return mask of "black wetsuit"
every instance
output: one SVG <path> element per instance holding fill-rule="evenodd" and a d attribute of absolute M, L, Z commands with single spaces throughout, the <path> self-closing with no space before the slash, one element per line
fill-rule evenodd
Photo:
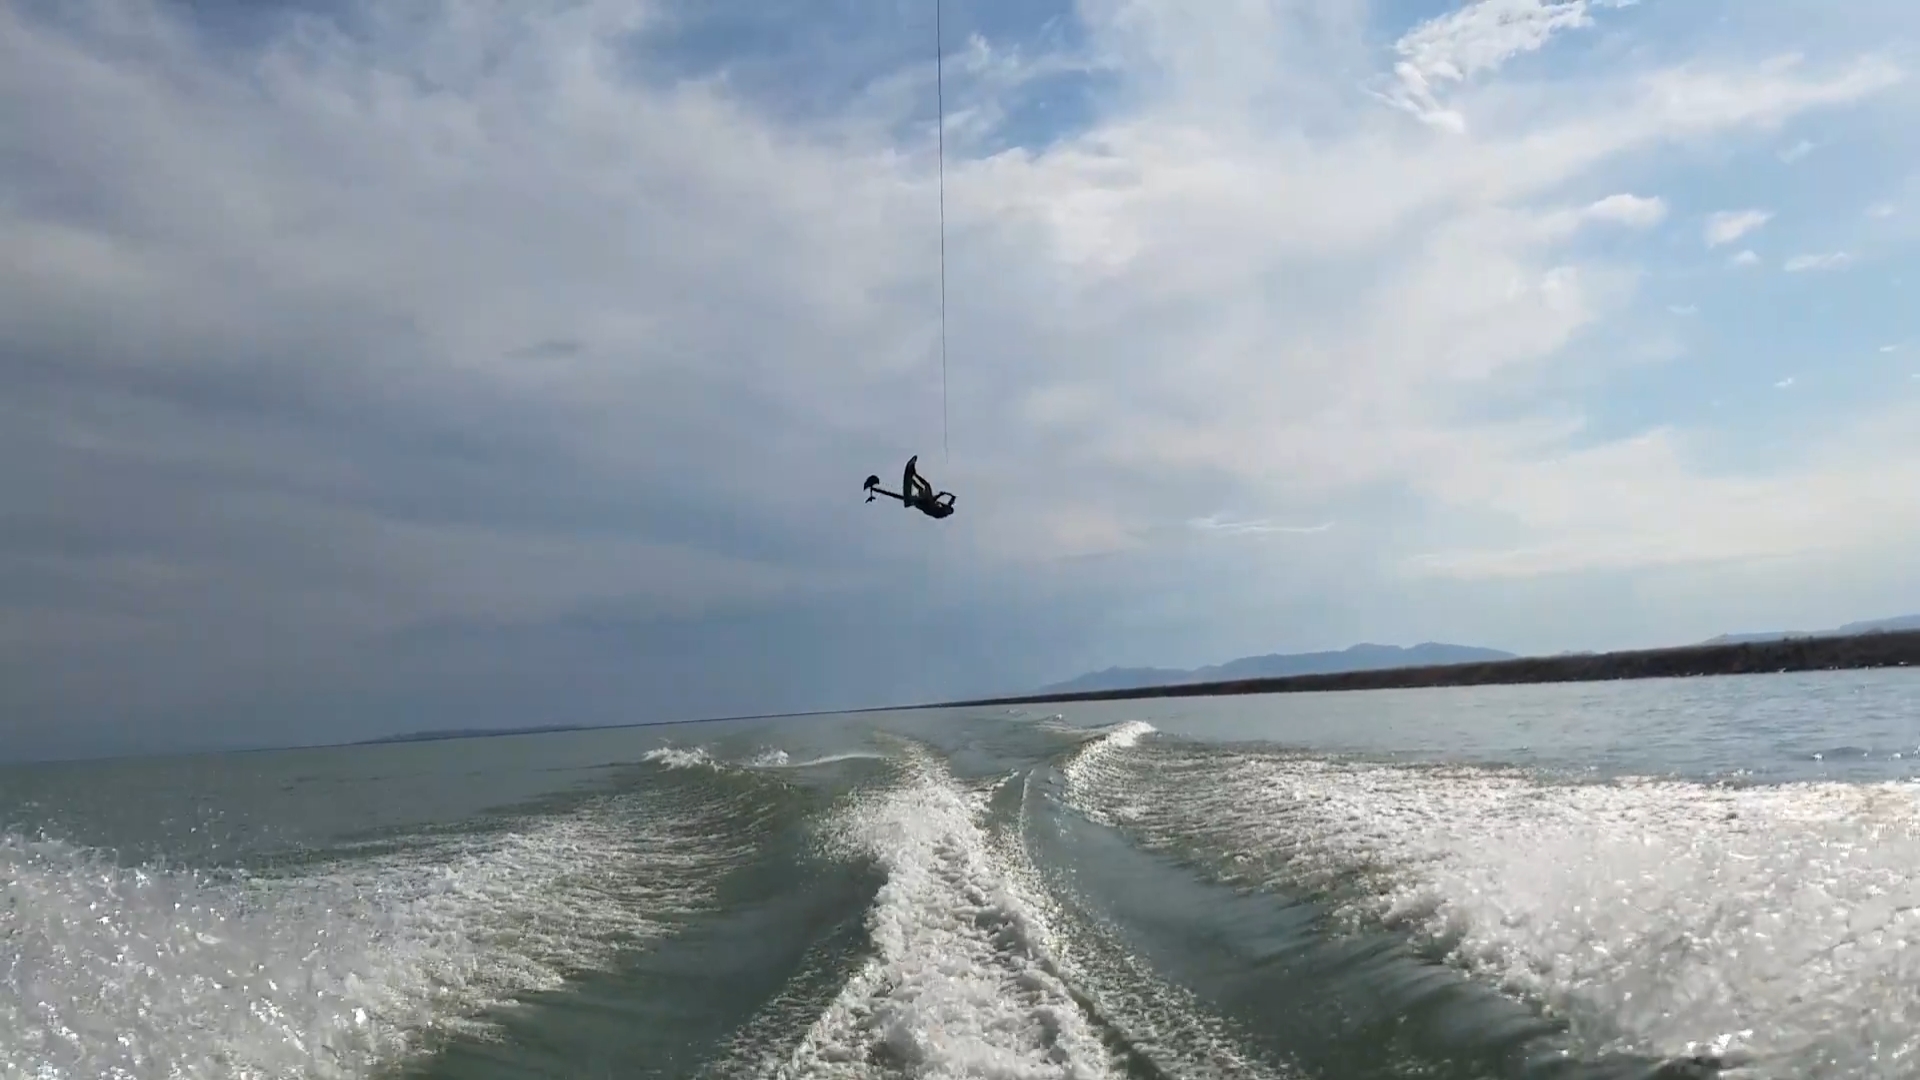
<path fill-rule="evenodd" d="M 931 517 L 942 518 L 953 513 L 953 494 L 945 492 L 935 493 L 931 485 L 917 473 L 917 454 L 907 462 L 903 471 L 902 490 L 900 496 L 903 506 L 917 509 Z"/>

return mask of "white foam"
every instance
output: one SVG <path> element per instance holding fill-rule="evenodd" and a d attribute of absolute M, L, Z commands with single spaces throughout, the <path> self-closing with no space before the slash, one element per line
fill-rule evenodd
<path fill-rule="evenodd" d="M 1021 714 L 1021 719 L 1026 719 L 1035 729 L 1074 738 L 1086 738 L 1089 734 L 1090 729 L 1084 725 L 1070 722 L 1062 712 L 1032 718 L 1029 714 Z"/>
<path fill-rule="evenodd" d="M 1101 744 L 1116 749 L 1126 749 L 1134 747 L 1147 735 L 1155 733 L 1157 729 L 1152 725 L 1143 721 L 1132 720 L 1119 723 L 1102 735 Z"/>
<path fill-rule="evenodd" d="M 828 754 L 794 761 L 786 750 L 774 747 L 764 747 L 742 760 L 728 761 L 715 757 L 709 749 L 699 746 L 685 748 L 666 746 L 642 754 L 642 759 L 670 769 L 689 769 L 704 768 L 719 771 L 742 768 L 758 770 L 811 768 L 853 760 L 886 760 L 886 755 L 872 751 L 852 751 Z"/>
<path fill-rule="evenodd" d="M 671 746 L 664 746 L 645 752 L 642 756 L 643 761 L 656 763 L 670 769 L 721 768 L 704 747 L 683 748 Z"/>
<path fill-rule="evenodd" d="M 600 809 L 503 836 L 314 868 L 296 877 L 252 879 L 119 867 L 93 852 L 62 843 L 0 836 L 0 1078 L 359 1077 L 417 1050 L 432 1033 L 470 1026 L 476 1012 L 521 992 L 554 987 L 568 971 L 604 963 L 616 947 L 661 933 L 666 918 L 704 901 L 707 830 L 666 821 L 638 829 L 631 816 Z"/>
<path fill-rule="evenodd" d="M 996 863 L 980 819 L 988 795 L 964 792 L 932 762 L 915 754 L 908 783 L 852 801 L 829 836 L 838 854 L 878 859 L 888 874 L 868 918 L 875 953 L 812 1026 L 791 1057 L 764 1071 L 783 1077 L 865 1077 L 906 1073 L 915 1077 L 1014 1080 L 1115 1077 L 1109 1052 L 1049 963 L 1050 932 L 1036 902 Z"/>
<path fill-rule="evenodd" d="M 1143 739 L 1157 731 L 1151 724 L 1131 719 L 1103 729 L 1084 743 L 1062 770 L 1071 789 L 1086 787 L 1092 778 L 1105 769 L 1111 756 L 1137 747 Z M 1098 822 L 1110 825 L 1136 817 L 1141 811 L 1139 807 L 1123 802 L 1111 806 L 1087 804 L 1081 808 Z"/>
<path fill-rule="evenodd" d="M 877 752 L 865 751 L 851 751 L 814 757 L 795 762 L 786 760 L 784 753 L 779 763 L 763 767 L 790 769 L 804 769 L 857 760 L 870 760 L 881 761 L 886 760 L 886 755 Z"/>
<path fill-rule="evenodd" d="M 1111 919 L 1089 910 L 1074 886 L 1072 873 L 1036 860 L 1031 841 L 1051 827 L 1034 802 L 1023 798 L 1019 829 L 992 832 L 992 850 L 1007 874 L 1038 909 L 1056 934 L 1048 946 L 1054 969 L 1096 1010 L 1102 1021 L 1161 1075 L 1192 1080 L 1264 1080 L 1293 1075 L 1247 1057 L 1240 1039 L 1186 987 L 1164 980 L 1145 959 L 1128 946 L 1125 928 Z M 1152 728 L 1144 723 L 1130 731 L 1108 732 L 1133 744 Z"/>
<path fill-rule="evenodd" d="M 1920 1076 L 1920 789 L 1910 784 L 1851 785 L 1827 783 L 1738 788 L 1649 780 L 1568 786 L 1545 784 L 1515 771 L 1371 766 L 1272 756 L 1231 759 L 1201 752 L 1186 759 L 1142 754 L 1078 773 L 1072 797 L 1094 809 L 1132 807 L 1142 838 L 1161 848 L 1200 849 L 1270 887 L 1321 893 L 1347 922 L 1401 925 L 1423 939 L 1451 943 L 1455 962 L 1567 1014 L 1602 1048 L 1675 1054 L 1736 1049 L 1754 1054 L 1756 1075 Z"/>

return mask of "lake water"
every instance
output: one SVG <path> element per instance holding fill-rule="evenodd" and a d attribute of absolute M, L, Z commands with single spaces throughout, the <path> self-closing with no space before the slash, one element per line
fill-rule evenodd
<path fill-rule="evenodd" d="M 1046 709 L 892 713 L 0 769 L 0 1077 L 1140 1077 L 1630 1077 L 1635 1076 L 1920 1077 L 1920 673 L 1888 671 L 1100 703 Z"/>

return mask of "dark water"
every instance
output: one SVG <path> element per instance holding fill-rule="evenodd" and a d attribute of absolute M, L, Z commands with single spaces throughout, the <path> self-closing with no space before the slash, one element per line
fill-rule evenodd
<path fill-rule="evenodd" d="M 1011 711 L 871 715 L 0 770 L 0 1078 L 189 1077 L 1137 1077 L 1920 1077 L 1920 675 L 1892 672 L 1099 704 L 1034 715 Z"/>

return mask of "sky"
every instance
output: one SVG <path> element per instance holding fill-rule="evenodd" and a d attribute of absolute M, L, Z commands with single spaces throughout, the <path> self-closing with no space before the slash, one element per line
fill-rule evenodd
<path fill-rule="evenodd" d="M 938 17 L 930 0 L 442 0 L 409 6 L 345 0 L 0 0 L 0 653 L 0 758 L 327 742 L 422 728 L 655 720 L 1018 692 L 1109 665 L 1201 666 L 1243 655 L 1438 640 L 1537 652 L 1689 643 L 1724 631 L 1811 628 L 1920 610 L 1920 56 L 1920 8 L 1905 0 L 1723 0 L 1214 0 L 947 0 Z M 959 512 L 939 522 L 860 492 L 912 455 Z"/>

